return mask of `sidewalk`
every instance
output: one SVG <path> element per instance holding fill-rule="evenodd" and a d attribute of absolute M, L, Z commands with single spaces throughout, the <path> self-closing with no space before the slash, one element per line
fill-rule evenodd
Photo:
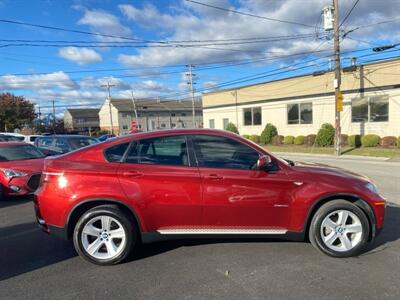
<path fill-rule="evenodd" d="M 400 161 L 396 159 L 384 157 L 358 156 L 360 155 L 343 155 L 339 156 L 339 157 L 332 154 L 316 154 L 308 153 L 286 152 L 281 152 L 273 151 L 272 153 L 277 155 L 280 156 L 303 157 L 327 158 L 331 159 L 350 160 L 369 161 L 388 162 L 399 163 L 400 165 Z"/>

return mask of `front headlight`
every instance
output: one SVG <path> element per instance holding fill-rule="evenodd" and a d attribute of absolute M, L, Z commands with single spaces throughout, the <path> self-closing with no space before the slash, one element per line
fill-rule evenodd
<path fill-rule="evenodd" d="M 11 169 L 1 169 L 2 173 L 4 174 L 6 178 L 10 179 L 16 177 L 22 177 L 27 175 L 26 173 L 19 171 Z"/>
<path fill-rule="evenodd" d="M 372 192 L 376 194 L 378 194 L 378 192 L 377 188 L 375 184 L 371 182 L 370 182 L 366 184 L 366 188 L 370 190 Z"/>

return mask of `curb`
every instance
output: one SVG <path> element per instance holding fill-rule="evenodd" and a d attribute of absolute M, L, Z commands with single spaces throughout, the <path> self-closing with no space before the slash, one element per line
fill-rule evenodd
<path fill-rule="evenodd" d="M 400 163 L 396 161 L 391 161 L 391 158 L 383 157 L 358 156 L 356 155 L 342 155 L 338 157 L 334 155 L 328 154 L 321 154 L 305 153 L 287 152 L 283 152 L 271 151 L 271 152 L 280 156 L 292 156 L 313 157 L 317 157 L 334 159 L 345 160 L 359 160 L 364 161 L 362 160 L 374 161 L 387 162 Z"/>

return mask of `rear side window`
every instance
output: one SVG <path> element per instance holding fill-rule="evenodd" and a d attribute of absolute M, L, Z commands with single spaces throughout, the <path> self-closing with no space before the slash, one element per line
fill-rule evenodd
<path fill-rule="evenodd" d="M 53 138 L 39 138 L 37 142 L 37 146 L 40 147 L 44 148 L 52 146 L 53 140 Z"/>
<path fill-rule="evenodd" d="M 250 147 L 237 141 L 225 137 L 206 135 L 192 136 L 194 147 L 198 163 L 199 166 L 203 167 L 216 168 L 237 169 L 250 170 L 255 168 L 259 157 L 259 153 Z"/>
<path fill-rule="evenodd" d="M 185 136 L 170 136 L 166 137 L 161 137 L 141 140 L 134 146 L 132 146 L 126 159 L 126 163 L 154 164 L 163 165 L 167 165 L 188 166 L 189 164 L 186 139 Z"/>
<path fill-rule="evenodd" d="M 129 143 L 122 143 L 124 144 L 119 144 L 111 147 L 105 150 L 104 153 L 106 160 L 110 162 L 119 162 L 122 160 L 123 156 L 129 145 Z"/>

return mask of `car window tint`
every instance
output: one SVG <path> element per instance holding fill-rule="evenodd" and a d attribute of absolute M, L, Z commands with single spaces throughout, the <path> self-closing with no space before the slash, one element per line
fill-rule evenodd
<path fill-rule="evenodd" d="M 51 138 L 39 138 L 38 141 L 38 147 L 42 147 L 45 148 L 51 146 L 53 142 L 53 139 Z"/>
<path fill-rule="evenodd" d="M 57 138 L 59 139 L 56 139 L 55 146 L 56 147 L 58 151 L 63 152 L 63 153 L 68 152 L 72 150 L 70 146 L 68 144 L 66 140 L 61 138 Z"/>
<path fill-rule="evenodd" d="M 93 138 L 87 138 L 84 137 L 80 138 L 73 138 L 69 140 L 70 143 L 73 149 L 76 149 L 91 145 L 96 144 L 97 142 L 97 140 Z"/>
<path fill-rule="evenodd" d="M 259 157 L 259 153 L 248 146 L 237 141 L 225 137 L 206 135 L 199 135 L 197 136 L 193 136 L 194 147 L 199 166 L 204 167 L 217 168 L 240 169 L 249 170 L 255 168 Z"/>
<path fill-rule="evenodd" d="M 163 137 L 140 140 L 136 145 L 131 148 L 125 162 L 132 163 L 150 164 L 171 165 L 181 165 L 188 166 L 189 164 L 186 143 L 186 138 L 183 136 L 171 136 L 167 137 Z"/>
<path fill-rule="evenodd" d="M 12 146 L 0 147 L 0 161 L 11 161 L 22 160 L 35 159 L 44 157 L 43 153 L 42 153 L 33 146 L 31 145 L 19 145 L 15 146 Z"/>
<path fill-rule="evenodd" d="M 104 153 L 106 160 L 110 162 L 119 162 L 121 161 L 126 150 L 129 145 L 129 143 L 122 143 L 124 144 L 119 144 L 111 147 L 105 150 Z"/>

